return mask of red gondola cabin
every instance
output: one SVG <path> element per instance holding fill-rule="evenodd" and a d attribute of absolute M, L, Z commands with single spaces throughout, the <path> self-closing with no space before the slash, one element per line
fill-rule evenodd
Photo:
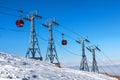
<path fill-rule="evenodd" d="M 19 27 L 23 27 L 24 25 L 24 21 L 21 19 L 20 19 L 16 21 L 16 26 Z"/>
<path fill-rule="evenodd" d="M 62 45 L 67 45 L 67 40 L 62 40 L 61 44 L 62 42 Z"/>

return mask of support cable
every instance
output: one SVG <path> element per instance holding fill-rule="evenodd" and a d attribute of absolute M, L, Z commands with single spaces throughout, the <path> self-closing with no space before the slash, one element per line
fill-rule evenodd
<path fill-rule="evenodd" d="M 76 39 L 66 34 L 65 34 L 67 37 L 75 41 Z M 58 30 L 54 29 L 52 29 L 56 32 L 62 34 L 62 32 Z"/>
<path fill-rule="evenodd" d="M 107 67 L 112 73 L 116 75 L 116 73 L 112 70 L 110 66 L 107 66 Z M 103 63 L 103 64 L 107 64 L 103 61 L 96 55 L 97 59 Z"/>
<path fill-rule="evenodd" d="M 102 66 L 100 66 L 99 67 L 103 72 L 98 71 L 100 72 L 98 73 L 106 74 L 106 72 Z M 99 63 L 97 64 L 99 65 Z"/>
<path fill-rule="evenodd" d="M 113 62 L 103 51 L 100 52 L 108 59 L 110 63 L 114 63 Z"/>
<path fill-rule="evenodd" d="M 81 37 L 83 39 L 85 39 L 85 37 L 84 37 L 76 32 L 75 32 L 72 30 L 60 24 L 61 27 L 74 34 Z"/>
<path fill-rule="evenodd" d="M 42 37 L 37 33 L 36 32 L 36 36 L 40 38 L 42 40 L 46 42 L 47 40 L 48 42 L 48 40 Z"/>
<path fill-rule="evenodd" d="M 0 8 L 6 9 L 9 10 L 18 12 L 27 14 L 29 12 L 24 12 L 23 10 L 19 10 L 11 8 L 4 6 L 0 6 Z"/>
<path fill-rule="evenodd" d="M 2 26 L 0 29 L 3 30 L 13 31 L 18 32 L 28 32 L 30 31 L 18 30 L 6 28 L 2 28 Z"/>
<path fill-rule="evenodd" d="M 3 6 L 0 6 L 0 8 L 2 8 L 13 11 L 18 11 L 16 12 L 20 11 L 12 8 L 11 8 Z"/>
<path fill-rule="evenodd" d="M 3 12 L 0 12 L 0 14 L 5 15 L 6 15 L 17 17 L 21 17 L 17 15 L 16 15 Z"/>
<path fill-rule="evenodd" d="M 79 56 L 83 56 L 82 55 L 76 54 L 67 49 L 63 47 L 59 44 L 56 44 L 67 52 L 73 55 Z"/>

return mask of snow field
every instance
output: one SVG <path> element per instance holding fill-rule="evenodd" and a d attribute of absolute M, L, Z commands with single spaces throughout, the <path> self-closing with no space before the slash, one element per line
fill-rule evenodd
<path fill-rule="evenodd" d="M 58 68 L 56 67 L 52 64 L 48 63 L 35 60 L 23 58 L 18 57 L 4 53 L 0 53 L 0 80 L 117 80 L 117 79 L 109 77 L 105 75 L 100 74 L 91 72 L 87 72 L 76 70 L 74 70 L 66 68 Z"/>

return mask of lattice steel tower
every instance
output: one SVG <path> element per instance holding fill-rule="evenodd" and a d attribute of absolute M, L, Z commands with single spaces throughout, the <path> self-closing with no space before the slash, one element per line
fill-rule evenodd
<path fill-rule="evenodd" d="M 39 16 L 37 11 L 33 13 L 30 13 L 28 17 L 29 18 L 23 18 L 31 22 L 31 26 L 30 37 L 29 45 L 27 50 L 26 57 L 30 57 L 31 58 L 33 59 L 37 59 L 42 60 L 42 58 L 40 50 L 38 43 L 38 40 L 36 34 L 34 23 L 35 21 L 34 22 L 35 18 L 41 18 L 43 17 Z M 36 57 L 36 55 L 38 52 L 39 57 Z M 30 56 L 30 52 L 31 53 L 31 57 Z"/>
<path fill-rule="evenodd" d="M 46 56 L 46 61 L 49 61 L 54 64 L 58 66 L 59 68 L 60 66 L 60 62 L 59 62 L 56 49 L 53 37 L 53 31 L 52 26 L 54 25 L 59 26 L 59 24 L 55 21 L 57 20 L 53 19 L 51 20 L 47 20 L 47 23 L 45 24 L 41 24 L 44 26 L 48 28 L 49 30 L 49 39 L 47 51 Z M 54 62 L 55 58 L 57 62 Z"/>
<path fill-rule="evenodd" d="M 88 42 L 90 42 L 86 39 L 82 40 L 77 40 L 76 42 L 80 44 L 81 42 L 82 46 L 82 58 L 80 66 L 80 70 L 87 71 L 89 71 L 89 69 L 86 56 L 85 53 L 85 44 L 83 43 Z"/>
<path fill-rule="evenodd" d="M 88 46 L 90 47 L 85 47 L 92 53 L 93 59 L 92 63 L 92 67 L 91 71 L 94 72 L 99 72 L 98 65 L 97 67 L 97 62 L 95 56 L 95 50 L 102 51 L 96 46 L 90 46 L 92 47 Z"/>

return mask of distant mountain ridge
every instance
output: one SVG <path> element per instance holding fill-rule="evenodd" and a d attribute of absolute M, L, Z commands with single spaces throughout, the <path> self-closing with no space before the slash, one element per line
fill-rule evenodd
<path fill-rule="evenodd" d="M 102 73 L 106 73 L 112 75 L 120 76 L 120 65 L 118 64 L 116 65 L 112 65 L 102 66 L 98 66 L 100 72 Z M 66 68 L 74 69 L 75 70 L 79 70 L 80 66 L 69 66 L 71 67 L 67 66 Z M 90 69 L 91 71 L 91 67 L 90 65 Z"/>

